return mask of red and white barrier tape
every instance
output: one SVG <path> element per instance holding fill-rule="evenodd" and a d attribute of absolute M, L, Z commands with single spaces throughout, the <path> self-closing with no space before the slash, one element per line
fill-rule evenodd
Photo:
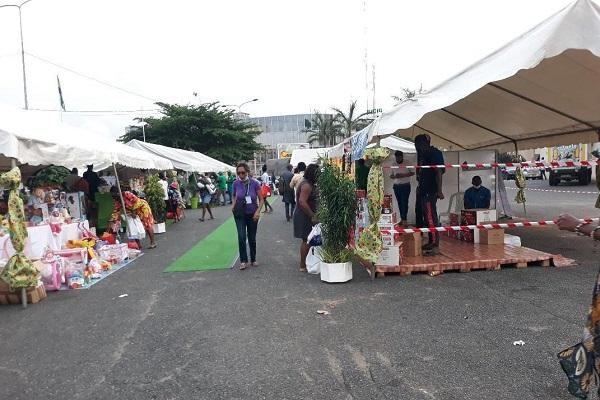
<path fill-rule="evenodd" d="M 515 167 L 542 168 L 578 167 L 579 166 L 593 166 L 600 165 L 600 159 L 593 161 L 584 161 L 576 162 L 572 161 L 556 162 L 527 162 L 505 163 L 470 163 L 454 164 L 432 165 L 424 165 L 420 166 L 416 165 L 404 165 L 384 166 L 383 169 L 435 169 L 450 168 L 473 169 L 487 169 L 496 168 Z"/>
<path fill-rule="evenodd" d="M 551 192 L 556 193 L 577 194 L 591 194 L 596 195 L 600 194 L 600 192 L 582 191 L 571 191 L 565 190 L 567 191 L 548 189 L 530 188 L 526 188 L 523 190 L 530 191 Z M 519 189 L 515 187 L 507 187 L 507 189 L 515 190 Z"/>
<path fill-rule="evenodd" d="M 446 226 L 430 228 L 396 228 L 393 230 L 380 230 L 381 233 L 386 234 L 396 233 L 405 234 L 417 233 L 442 232 L 460 231 L 481 230 L 487 230 L 511 228 L 524 227 L 534 227 L 541 226 L 556 225 L 557 221 L 553 220 L 547 221 L 525 221 L 521 222 L 499 223 L 468 225 Z M 595 222 L 600 221 L 600 218 L 588 218 L 579 220 L 582 222 Z"/>

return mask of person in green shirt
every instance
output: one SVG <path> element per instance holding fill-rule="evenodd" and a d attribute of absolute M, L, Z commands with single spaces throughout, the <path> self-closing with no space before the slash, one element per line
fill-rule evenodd
<path fill-rule="evenodd" d="M 234 173 L 233 175 L 230 170 L 227 173 L 227 192 L 229 196 L 229 204 L 232 204 L 233 194 L 233 185 L 235 181 L 236 177 L 235 179 Z"/>
<path fill-rule="evenodd" d="M 219 172 L 218 175 L 217 179 L 218 193 L 217 200 L 220 201 L 221 205 L 225 205 L 226 203 L 226 195 L 225 195 L 227 188 L 227 179 L 224 174 L 223 172 Z"/>
<path fill-rule="evenodd" d="M 356 170 L 355 174 L 356 188 L 358 190 L 367 190 L 367 186 L 368 176 L 370 169 L 366 164 L 364 159 L 359 159 L 356 164 Z"/>

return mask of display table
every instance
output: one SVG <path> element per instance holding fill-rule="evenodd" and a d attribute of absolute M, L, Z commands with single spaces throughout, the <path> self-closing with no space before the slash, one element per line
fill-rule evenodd
<path fill-rule="evenodd" d="M 81 232 L 79 228 L 79 223 L 61 224 L 61 232 L 57 234 L 53 234 L 49 225 L 40 225 L 27 228 L 28 234 L 24 253 L 30 260 L 37 260 L 41 258 L 46 248 L 54 250 L 60 250 L 70 240 L 76 240 L 81 238 Z M 0 238 L 0 260 L 8 260 L 15 252 L 8 234 Z M 89 224 L 86 220 L 83 225 L 89 230 Z"/>

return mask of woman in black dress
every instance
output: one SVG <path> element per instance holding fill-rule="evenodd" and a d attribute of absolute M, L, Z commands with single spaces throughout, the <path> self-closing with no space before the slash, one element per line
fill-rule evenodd
<path fill-rule="evenodd" d="M 296 202 L 297 206 L 295 210 L 293 219 L 294 229 L 294 236 L 302 240 L 300 248 L 300 271 L 306 272 L 306 260 L 309 250 L 307 239 L 314 225 L 318 222 L 316 217 L 318 196 L 317 191 L 316 182 L 319 171 L 318 164 L 310 164 L 306 169 L 304 176 L 298 187 L 296 194 Z"/>

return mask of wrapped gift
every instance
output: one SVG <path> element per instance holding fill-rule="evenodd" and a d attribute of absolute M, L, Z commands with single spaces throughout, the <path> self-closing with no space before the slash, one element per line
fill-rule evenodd
<path fill-rule="evenodd" d="M 120 263 L 127 259 L 129 255 L 127 242 L 122 244 L 106 245 L 101 247 L 98 252 L 100 257 L 101 258 L 114 264 Z"/>
<path fill-rule="evenodd" d="M 393 206 L 392 195 L 384 195 L 383 199 L 382 208 L 382 214 L 392 214 L 393 210 Z"/>
<path fill-rule="evenodd" d="M 70 262 L 77 263 L 88 264 L 88 248 L 77 247 L 79 248 L 64 249 L 60 250 L 54 250 L 54 254 L 70 261 Z"/>

